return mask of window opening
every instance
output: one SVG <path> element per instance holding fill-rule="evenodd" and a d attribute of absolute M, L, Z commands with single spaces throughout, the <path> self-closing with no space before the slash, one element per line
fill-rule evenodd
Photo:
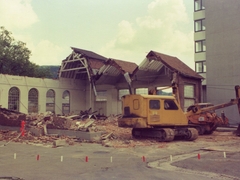
<path fill-rule="evenodd" d="M 206 30 L 205 23 L 205 19 L 201 19 L 199 20 L 195 20 L 195 27 L 194 25 L 195 32 L 204 31 Z"/>
<path fill-rule="evenodd" d="M 121 100 L 122 96 L 130 94 L 128 89 L 122 89 L 118 90 L 118 96 L 119 94 L 118 99 Z"/>
<path fill-rule="evenodd" d="M 65 90 L 62 95 L 62 112 L 65 116 L 66 115 L 70 113 L 70 92 L 66 90 Z"/>
<path fill-rule="evenodd" d="M 136 88 L 136 94 L 148 94 L 148 88 Z"/>
<path fill-rule="evenodd" d="M 37 89 L 33 88 L 29 90 L 28 95 L 28 113 L 37 113 L 38 111 L 38 93 Z"/>
<path fill-rule="evenodd" d="M 194 5 L 194 11 L 204 10 L 205 8 L 204 4 L 204 0 L 195 0 Z"/>
<path fill-rule="evenodd" d="M 105 90 L 103 91 L 97 91 L 96 101 L 107 101 L 107 91 Z"/>
<path fill-rule="evenodd" d="M 14 87 L 10 88 L 8 96 L 8 109 L 12 110 L 19 111 L 19 100 L 20 92 L 18 88 L 17 87 Z"/>
<path fill-rule="evenodd" d="M 189 106 L 194 104 L 195 102 L 195 87 L 196 86 L 192 85 L 186 84 L 188 85 L 184 85 L 184 111 L 186 111 Z"/>
<path fill-rule="evenodd" d="M 196 62 L 195 65 L 195 71 L 198 73 L 205 73 L 206 71 L 206 61 L 199 61 L 201 62 Z"/>
<path fill-rule="evenodd" d="M 206 44 L 205 40 L 201 40 L 199 41 L 195 41 L 195 50 L 196 54 L 198 52 L 205 52 L 206 50 Z"/>
<path fill-rule="evenodd" d="M 50 112 L 55 113 L 55 94 L 54 90 L 51 89 L 47 91 L 46 98 L 46 111 L 52 111 Z"/>

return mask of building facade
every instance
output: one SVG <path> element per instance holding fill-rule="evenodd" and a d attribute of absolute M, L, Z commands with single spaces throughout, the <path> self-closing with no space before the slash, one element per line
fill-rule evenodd
<path fill-rule="evenodd" d="M 195 71 L 206 78 L 203 82 L 202 94 L 203 102 L 210 102 L 217 104 L 230 101 L 230 99 L 235 98 L 234 86 L 240 84 L 240 59 L 239 61 L 240 53 L 239 49 L 240 45 L 240 23 L 239 19 L 240 15 L 240 0 L 194 0 L 194 23 L 195 59 Z M 226 115 L 232 123 L 240 123 L 238 108 L 234 106 L 223 109 Z"/>

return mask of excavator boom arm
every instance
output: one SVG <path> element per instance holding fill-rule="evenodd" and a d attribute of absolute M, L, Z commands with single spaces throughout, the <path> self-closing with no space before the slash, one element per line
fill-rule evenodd
<path fill-rule="evenodd" d="M 239 103 L 239 100 L 237 99 L 232 99 L 230 102 L 217 105 L 213 106 L 207 107 L 200 109 L 200 113 L 203 112 L 211 111 L 219 109 L 226 107 L 228 107 Z"/>
<path fill-rule="evenodd" d="M 196 106 L 196 107 L 193 106 L 190 111 L 186 112 L 186 115 L 189 116 L 194 114 L 198 114 L 206 112 L 215 110 L 230 106 L 235 105 L 237 104 L 238 106 L 238 110 L 240 115 L 240 86 L 238 85 L 235 86 L 236 99 L 231 99 L 230 102 L 226 103 L 223 103 L 218 105 L 206 107 L 204 108 L 200 108 Z"/>

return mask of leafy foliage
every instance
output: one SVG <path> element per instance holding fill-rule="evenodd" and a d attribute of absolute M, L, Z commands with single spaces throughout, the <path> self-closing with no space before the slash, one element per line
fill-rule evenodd
<path fill-rule="evenodd" d="M 56 66 L 50 65 L 52 66 L 39 66 L 39 71 L 43 73 L 41 74 L 44 74 L 46 78 L 50 78 L 57 79 L 58 77 L 58 73 L 60 66 Z"/>
<path fill-rule="evenodd" d="M 13 37 L 11 32 L 10 32 L 3 27 L 0 27 L 0 73 L 2 74 L 6 74 L 24 76 L 33 77 L 44 78 L 49 77 L 47 78 L 52 78 L 51 74 L 50 69 L 46 68 L 40 68 L 40 66 L 33 63 L 29 61 L 30 55 L 31 55 L 31 51 L 26 47 L 26 43 L 20 41 L 16 41 Z"/>

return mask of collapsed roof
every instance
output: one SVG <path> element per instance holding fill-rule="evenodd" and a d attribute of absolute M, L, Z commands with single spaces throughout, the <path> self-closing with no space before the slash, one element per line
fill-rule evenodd
<path fill-rule="evenodd" d="M 88 79 L 91 81 L 102 84 L 102 83 L 109 84 L 115 84 L 117 80 L 121 78 L 122 74 L 127 73 L 131 74 L 137 69 L 137 65 L 134 63 L 121 60 L 113 59 L 109 59 L 94 52 L 72 47 L 72 52 L 66 59 L 62 61 L 62 63 L 61 67 L 59 71 L 59 77 L 77 79 L 85 80 Z"/>
<path fill-rule="evenodd" d="M 125 76 L 127 73 L 133 81 L 141 78 L 141 81 L 146 82 L 153 82 L 157 80 L 163 74 L 167 74 L 170 76 L 171 73 L 176 72 L 184 76 L 197 79 L 203 79 L 203 77 L 198 74 L 180 60 L 178 58 L 160 53 L 154 51 L 150 51 L 138 67 L 136 63 L 111 58 L 107 58 L 91 51 L 81 49 L 72 47 L 72 52 L 66 59 L 62 61 L 61 67 L 59 71 L 59 77 L 86 80 L 88 79 L 91 83 L 98 84 L 108 84 L 113 85 L 119 82 L 126 81 Z"/>

